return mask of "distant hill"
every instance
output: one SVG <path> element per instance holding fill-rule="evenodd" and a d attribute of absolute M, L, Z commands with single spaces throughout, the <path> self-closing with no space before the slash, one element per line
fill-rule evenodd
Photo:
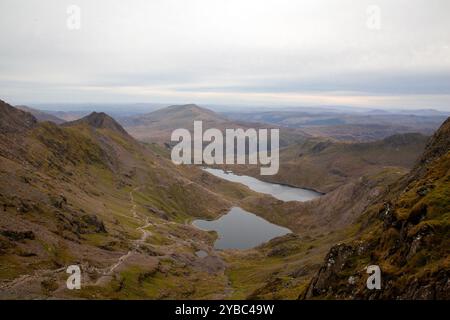
<path fill-rule="evenodd" d="M 220 116 L 214 112 L 198 106 L 194 104 L 188 104 L 186 105 L 176 105 L 157 110 L 153 112 L 136 116 L 120 118 L 119 121 L 131 135 L 140 140 L 156 142 L 170 142 L 170 138 L 172 131 L 178 128 L 184 128 L 192 131 L 194 120 L 203 120 L 206 127 L 216 127 L 220 128 L 226 125 L 227 121 L 224 117 Z"/>
<path fill-rule="evenodd" d="M 442 112 L 431 110 L 419 110 L 414 113 L 409 113 L 406 111 L 392 111 L 392 112 L 373 110 L 357 112 L 347 113 L 343 111 L 338 112 L 336 111 L 311 112 L 290 110 L 292 111 L 285 111 L 245 112 L 247 113 L 232 112 L 223 114 L 231 119 L 239 119 L 243 121 L 254 122 L 268 123 L 291 128 L 296 128 L 301 129 L 304 133 L 312 136 L 329 138 L 341 141 L 358 142 L 366 142 L 379 140 L 395 134 L 400 134 L 412 132 L 421 133 L 425 135 L 431 135 L 449 115 Z"/>
<path fill-rule="evenodd" d="M 81 118 L 89 114 L 89 111 L 55 111 L 49 110 L 44 112 L 52 115 L 65 121 L 73 121 Z"/>
<path fill-rule="evenodd" d="M 223 122 L 227 121 L 226 118 L 208 109 L 200 107 L 194 104 L 188 104 L 184 105 L 174 105 L 145 114 L 124 118 L 120 121 L 126 126 L 131 126 L 150 125 L 156 122 L 164 122 L 172 127 L 179 127 L 188 124 L 192 121 L 199 120 L 217 122 Z"/>
<path fill-rule="evenodd" d="M 185 128 L 192 132 L 194 120 L 203 120 L 203 129 L 212 128 L 216 128 L 223 131 L 228 128 L 232 129 L 239 128 L 247 129 L 248 128 L 278 128 L 278 126 L 258 123 L 253 123 L 236 120 L 230 120 L 222 115 L 208 109 L 200 107 L 194 104 L 189 104 L 185 105 L 176 105 L 157 110 L 147 114 L 136 116 L 119 118 L 118 120 L 131 135 L 139 140 L 148 142 L 169 143 L 172 131 L 179 128 Z M 299 131 L 286 128 L 280 132 L 280 145 L 286 145 L 292 142 L 303 139 L 306 135 Z"/>
<path fill-rule="evenodd" d="M 32 108 L 25 106 L 17 106 L 15 107 L 19 109 L 30 113 L 40 122 L 49 121 L 58 124 L 64 123 L 66 121 L 65 120 L 58 118 L 58 117 L 46 112 Z"/>
<path fill-rule="evenodd" d="M 271 176 L 259 176 L 258 169 L 250 166 L 235 167 L 234 170 L 243 174 L 248 174 L 268 181 L 310 188 L 324 192 L 329 192 L 351 181 L 359 178 L 367 174 L 372 174 L 386 170 L 401 171 L 410 169 L 426 145 L 428 137 L 418 133 L 394 135 L 378 141 L 368 142 L 355 142 L 351 143 L 334 141 L 329 139 L 319 138 L 308 138 L 300 142 L 290 144 L 280 150 L 280 168 L 278 174 Z"/>

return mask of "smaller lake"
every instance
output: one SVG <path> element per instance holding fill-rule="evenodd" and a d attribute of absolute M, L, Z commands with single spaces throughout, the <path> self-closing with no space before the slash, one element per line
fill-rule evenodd
<path fill-rule="evenodd" d="M 245 185 L 254 191 L 262 193 L 269 194 L 278 199 L 284 201 L 306 201 L 314 199 L 321 196 L 322 194 L 314 191 L 305 189 L 272 183 L 265 182 L 257 179 L 253 177 L 242 175 L 237 175 L 230 172 L 226 172 L 220 169 L 207 168 L 203 168 L 203 170 L 216 176 L 223 179 L 233 182 L 237 182 Z"/>
<path fill-rule="evenodd" d="M 268 241 L 273 238 L 291 233 L 289 229 L 273 224 L 254 214 L 246 211 L 238 207 L 233 207 L 228 213 L 213 221 L 201 220 L 194 220 L 193 225 L 201 229 L 208 231 L 212 230 L 217 232 L 219 236 L 214 245 L 215 249 L 246 249 L 254 247 Z"/>

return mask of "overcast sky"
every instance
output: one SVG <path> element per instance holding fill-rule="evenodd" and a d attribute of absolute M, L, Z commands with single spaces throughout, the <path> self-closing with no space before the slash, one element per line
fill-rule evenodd
<path fill-rule="evenodd" d="M 0 98 L 12 104 L 62 102 L 146 102 L 279 105 L 337 105 L 396 108 L 433 108 L 450 110 L 450 0 L 398 0 L 394 1 L 336 0 L 287 1 L 279 0 L 100 0 L 0 0 Z M 69 29 L 67 7 L 73 4 L 81 9 L 80 29 Z"/>

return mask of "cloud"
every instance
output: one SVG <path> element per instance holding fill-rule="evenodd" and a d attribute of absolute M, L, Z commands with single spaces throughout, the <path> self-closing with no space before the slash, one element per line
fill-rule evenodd
<path fill-rule="evenodd" d="M 337 102 L 361 106 L 374 104 L 378 107 L 437 107 L 450 109 L 450 21 L 446 15 L 450 10 L 450 2 L 445 0 L 353 1 L 313 0 L 309 1 L 268 0 L 264 1 L 210 0 L 136 0 L 130 3 L 118 0 L 78 1 L 54 0 L 3 0 L 0 4 L 0 97 L 14 103 L 39 102 L 101 102 L 132 101 L 226 103 L 317 104 Z M 81 7 L 81 30 L 69 30 L 66 25 L 68 16 L 66 10 L 71 3 Z M 368 5 L 377 5 L 380 9 L 380 30 L 367 28 Z"/>

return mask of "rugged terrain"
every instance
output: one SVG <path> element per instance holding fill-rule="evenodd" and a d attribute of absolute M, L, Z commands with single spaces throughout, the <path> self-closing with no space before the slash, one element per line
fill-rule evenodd
<path fill-rule="evenodd" d="M 388 171 L 404 173 L 404 169 L 410 169 L 425 146 L 429 137 L 416 133 L 406 133 L 404 134 L 397 134 L 381 140 L 372 142 L 352 143 L 334 141 L 324 138 L 309 138 L 301 142 L 293 143 L 280 149 L 280 168 L 278 174 L 271 176 L 262 176 L 261 178 L 268 181 L 315 189 L 321 192 L 330 192 L 345 184 L 359 179 L 368 175 L 374 175 Z M 235 166 L 235 171 L 254 176 L 258 175 L 258 169 L 250 166 Z"/>
<path fill-rule="evenodd" d="M 400 134 L 379 141 L 363 143 L 345 143 L 323 138 L 312 138 L 300 132 L 289 130 L 281 150 L 282 168 L 273 181 L 326 191 L 324 196 L 308 202 L 283 202 L 269 196 L 253 192 L 242 185 L 221 180 L 195 167 L 176 166 L 169 160 L 170 146 L 167 142 L 172 128 L 192 126 L 193 119 L 205 121 L 208 125 L 223 128 L 237 124 L 211 111 L 192 105 L 171 107 L 154 112 L 147 117 L 121 120 L 126 129 L 107 114 L 94 112 L 81 119 L 57 125 L 0 102 L 0 203 L 3 210 L 0 217 L 0 299 L 19 298 L 204 298 L 211 299 L 230 298 L 287 299 L 324 297 L 339 298 L 370 297 L 347 292 L 336 294 L 335 288 L 323 292 L 322 285 L 334 280 L 321 261 L 343 246 L 332 247 L 337 243 L 346 241 L 344 248 L 351 247 L 356 239 L 368 240 L 367 254 L 377 244 L 376 235 L 384 232 L 378 217 L 385 206 L 404 208 L 394 198 L 407 186 L 421 179 L 432 181 L 428 168 L 436 168 L 435 176 L 440 182 L 411 192 L 412 196 L 423 192 L 427 201 L 425 210 L 430 218 L 438 200 L 448 204 L 448 178 L 442 166 L 434 166 L 443 156 L 442 150 L 448 149 L 448 124 L 430 141 L 422 159 L 415 161 L 425 147 L 427 138 L 419 134 Z M 212 246 L 218 234 L 195 229 L 189 222 L 198 217 L 214 219 L 236 205 L 255 213 L 274 223 L 291 228 L 293 233 L 272 240 L 253 249 L 216 251 Z M 82 290 L 68 290 L 65 285 L 67 265 L 79 264 L 83 271 Z M 432 257 L 419 262 L 429 268 L 439 259 L 440 275 L 445 268 L 439 257 L 447 257 L 444 245 L 448 239 L 446 232 L 438 232 L 439 243 Z M 390 239 L 379 251 L 388 256 L 395 247 Z M 253 175 L 256 168 L 244 166 L 232 170 Z M 438 224 L 445 228 L 449 216 L 438 213 Z M 409 198 L 406 212 L 419 202 Z M 391 221 L 398 228 L 405 223 L 394 222 L 405 218 L 397 217 Z M 195 254 L 199 249 L 208 253 L 203 259 Z M 382 297 L 396 297 L 391 290 Z M 423 280 L 434 279 L 433 273 Z M 416 273 L 405 273 L 415 279 Z M 369 261 L 365 257 L 358 265 Z M 394 272 L 410 271 L 400 268 Z"/>
<path fill-rule="evenodd" d="M 0 196 L 2 212 L 0 216 L 0 298 L 22 298 L 67 297 L 75 295 L 82 297 L 125 297 L 223 297 L 227 281 L 223 273 L 224 263 L 213 251 L 202 263 L 195 253 L 198 248 L 209 249 L 215 236 L 196 229 L 184 223 L 194 217 L 214 217 L 224 212 L 234 203 L 252 194 L 249 190 L 237 185 L 221 181 L 196 169 L 175 166 L 163 156 L 165 151 L 154 145 L 143 145 L 127 134 L 122 127 L 106 114 L 93 113 L 82 119 L 59 126 L 50 122 L 39 123 L 32 115 L 0 102 L 1 143 L 0 148 Z M 85 288 L 79 292 L 65 289 L 65 267 L 73 264 L 82 265 Z M 142 285 L 136 286 L 134 281 Z"/>
<path fill-rule="evenodd" d="M 361 215 L 361 226 L 356 239 L 332 247 L 320 269 L 300 298 L 377 299 L 450 299 L 450 293 L 450 219 L 450 117 L 445 122 L 428 143 L 424 153 L 410 172 L 395 183 Z M 379 265 L 382 272 L 382 281 L 381 290 L 367 290 L 365 283 L 368 276 L 364 270 L 369 265 Z"/>

